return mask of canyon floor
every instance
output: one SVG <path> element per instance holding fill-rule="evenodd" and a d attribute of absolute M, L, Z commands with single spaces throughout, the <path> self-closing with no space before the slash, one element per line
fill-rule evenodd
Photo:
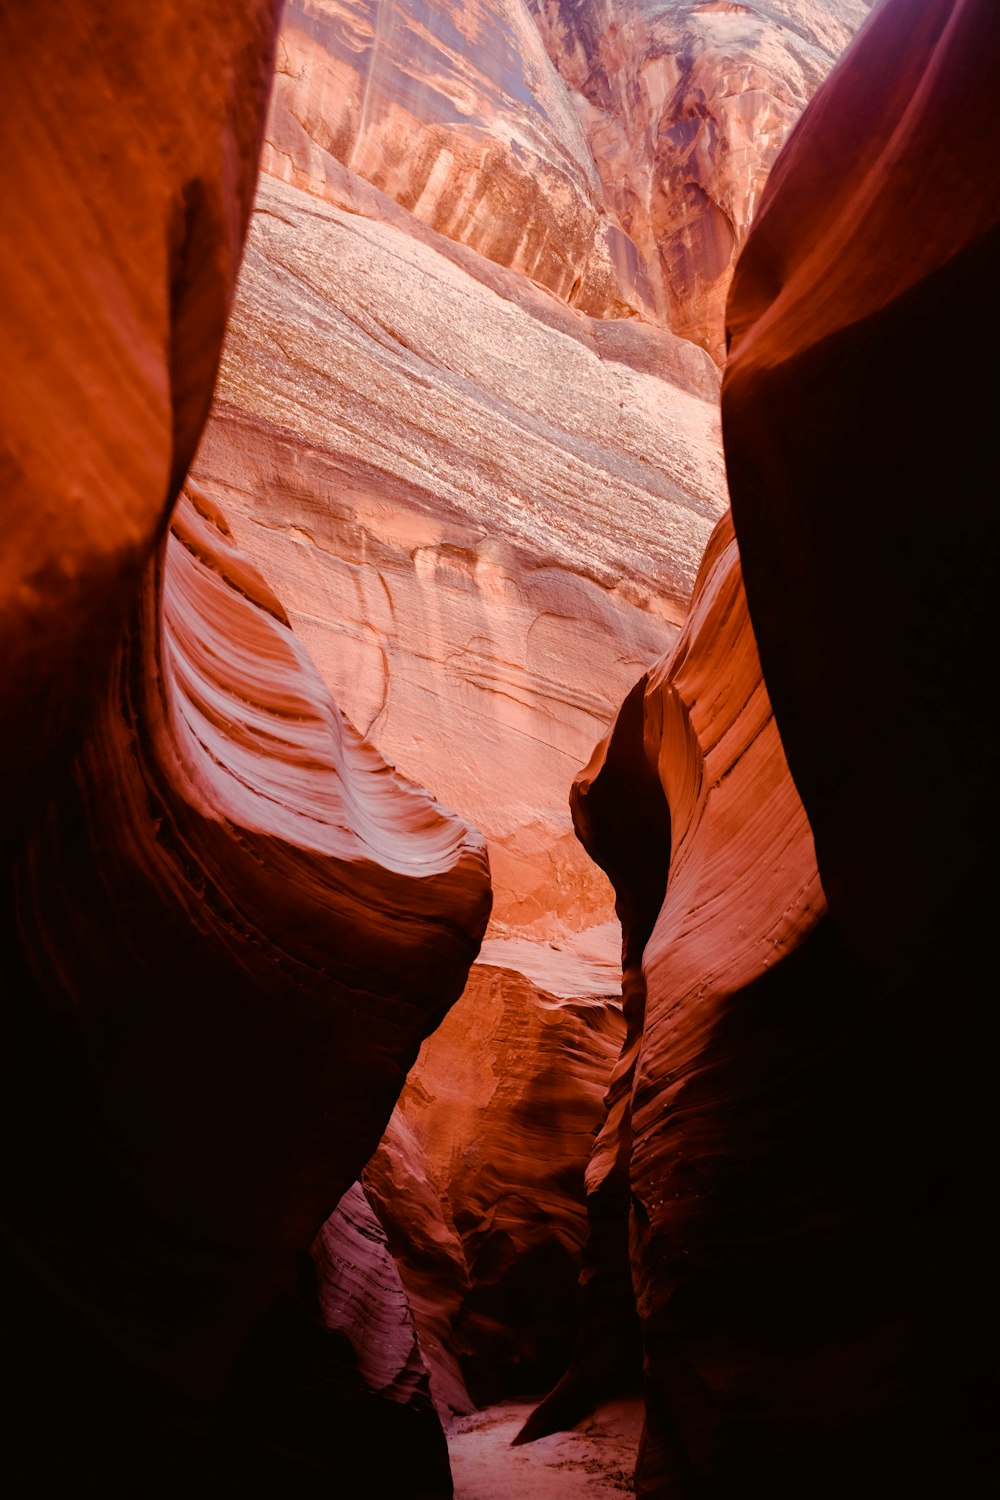
<path fill-rule="evenodd" d="M 448 1437 L 456 1500 L 593 1500 L 633 1493 L 632 1476 L 642 1423 L 642 1402 L 636 1398 L 607 1404 L 570 1431 L 556 1434 L 517 1448 L 509 1446 L 533 1408 L 533 1403 L 505 1402 L 457 1420 Z"/>

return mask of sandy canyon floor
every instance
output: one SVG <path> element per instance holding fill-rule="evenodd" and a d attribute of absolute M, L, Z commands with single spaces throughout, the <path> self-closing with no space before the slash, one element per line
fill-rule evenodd
<path fill-rule="evenodd" d="M 520 1447 L 509 1446 L 533 1408 L 531 1403 L 502 1403 L 456 1421 L 448 1436 L 456 1500 L 593 1500 L 632 1493 L 632 1476 L 642 1423 L 641 1400 L 610 1402 L 569 1432 L 558 1433 Z"/>

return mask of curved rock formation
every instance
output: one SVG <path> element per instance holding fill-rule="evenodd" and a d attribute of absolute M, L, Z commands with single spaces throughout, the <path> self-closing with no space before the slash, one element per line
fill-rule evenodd
<path fill-rule="evenodd" d="M 637 1385 L 641 1356 L 640 1329 L 636 1315 L 629 1242 L 630 1174 L 632 1139 L 631 1104 L 636 1062 L 642 1041 L 646 1001 L 642 956 L 663 902 L 671 851 L 670 812 L 656 768 L 647 758 L 644 741 L 645 697 L 650 675 L 645 673 L 627 697 L 611 729 L 572 786 L 571 803 L 576 834 L 589 854 L 606 872 L 616 892 L 616 912 L 622 929 L 622 992 L 626 1035 L 608 1085 L 604 1116 L 586 1171 L 588 1230 L 580 1278 L 577 1335 L 571 1362 L 557 1384 L 524 1425 L 515 1440 L 519 1445 L 571 1427 L 595 1410 L 599 1402 Z"/>
<path fill-rule="evenodd" d="M 676 634 L 704 543 L 722 503 L 723 481 L 710 360 L 688 344 L 636 323 L 593 321 L 559 305 L 525 281 L 403 219 L 387 223 L 337 209 L 263 178 L 217 400 L 195 467 L 199 481 L 222 506 L 238 538 L 277 590 L 337 701 L 400 769 L 477 823 L 490 839 L 498 922 L 544 942 L 609 919 L 608 887 L 578 849 L 565 806 L 565 787 L 622 694 Z"/>
<path fill-rule="evenodd" d="M 365 1194 L 378 1216 L 399 1271 L 418 1338 L 420 1353 L 429 1370 L 430 1390 L 436 1407 L 445 1423 L 455 1414 L 468 1414 L 475 1410 L 459 1364 L 460 1342 L 457 1324 L 470 1281 L 465 1254 L 436 1182 L 432 1178 L 426 1153 L 400 1107 L 396 1107 L 375 1154 L 366 1166 L 362 1178 Z"/>
<path fill-rule="evenodd" d="M 732 350 L 723 395 L 727 463 L 759 658 L 728 521 L 709 547 L 682 641 L 644 688 L 642 726 L 628 705 L 576 792 L 585 838 L 587 799 L 617 795 L 624 811 L 651 805 L 635 774 L 607 774 L 624 741 L 656 771 L 670 812 L 671 860 L 665 899 L 642 956 L 647 998 L 631 1096 L 631 1260 L 645 1356 L 646 1423 L 636 1487 L 646 1497 L 728 1497 L 745 1486 L 776 1496 L 879 1496 L 894 1488 L 987 1496 L 998 1479 L 992 1416 L 997 1392 L 996 1230 L 983 1190 L 994 1152 L 985 1001 L 992 971 L 984 895 L 997 826 L 997 734 L 980 689 L 996 653 L 989 601 L 997 562 L 995 507 L 973 503 L 976 523 L 955 536 L 938 522 L 937 499 L 946 483 L 972 494 L 985 461 L 988 397 L 978 388 L 928 392 L 927 371 L 958 359 L 969 305 L 988 306 L 998 261 L 997 205 L 981 187 L 996 153 L 996 123 L 984 99 L 1000 50 L 996 15 L 971 0 L 931 0 L 919 13 L 889 0 L 813 104 L 776 171 L 738 271 L 730 304 Z M 596 1373 L 584 1360 L 529 1424 L 528 1437 L 570 1418 Z M 656 899 L 648 869 L 627 880 L 634 901 Z M 929 875 L 924 807 L 937 810 L 933 879 Z M 849 571 L 866 604 L 848 619 L 842 606 Z M 593 842 L 613 870 L 615 846 Z"/>
<path fill-rule="evenodd" d="M 870 9 L 871 0 L 782 0 L 743 4 L 709 0 L 529 0 L 553 60 L 573 93 L 612 214 L 638 248 L 657 313 L 678 333 L 706 347 L 720 364 L 724 361 L 724 309 L 730 278 L 773 162 L 804 107 Z"/>
<path fill-rule="evenodd" d="M 550 970 L 547 980 L 561 994 L 541 989 L 518 971 L 477 963 L 463 997 L 427 1043 L 400 1099 L 402 1115 L 425 1151 L 429 1171 L 463 1246 L 470 1284 L 454 1314 L 454 1342 L 472 1398 L 481 1405 L 518 1391 L 536 1390 L 552 1380 L 567 1359 L 573 1327 L 576 1286 L 586 1228 L 583 1176 L 600 1118 L 606 1081 L 621 1041 L 621 1016 L 604 995 L 586 996 L 587 975 L 563 961 L 561 976 Z"/>
<path fill-rule="evenodd" d="M 220 0 L 200 5 L 168 0 L 152 13 L 140 0 L 99 0 L 85 8 L 54 2 L 36 13 L 11 5 L 0 18 L 0 83 L 4 99 L 2 149 L 5 219 L 14 228 L 0 243 L 6 346 L 2 375 L 2 460 L 5 542 L 0 588 L 0 712 L 7 727 L 1 749 L 7 840 L 46 797 L 52 766 L 80 735 L 146 563 L 198 442 L 209 404 L 254 186 L 261 128 L 270 84 L 277 3 L 253 0 L 236 14 Z"/>
<path fill-rule="evenodd" d="M 140 1385 L 164 1386 L 194 1424 L 224 1391 L 232 1360 L 255 1322 L 294 1275 L 298 1258 L 377 1143 L 417 1047 L 461 989 L 489 911 L 485 859 L 480 840 L 389 770 L 335 710 L 273 597 L 229 541 L 219 517 L 196 493 L 177 510 L 167 548 L 113 673 L 108 694 L 69 780 L 15 865 L 14 896 L 33 1003 L 69 1048 L 64 1126 L 77 1140 L 53 1162 L 38 1141 L 31 1174 L 9 1201 L 24 1260 L 83 1324 L 100 1334 Z M 37 1045 L 18 1057 L 20 1101 L 37 1060 Z M 45 1200 L 39 1203 L 37 1174 L 44 1161 Z M 101 816 L 111 798 L 118 815 Z"/>
<path fill-rule="evenodd" d="M 281 597 L 335 697 L 399 767 L 482 827 L 490 841 L 497 967 L 505 969 L 510 1011 L 528 1018 L 570 964 L 583 997 L 617 994 L 617 951 L 608 886 L 573 839 L 565 788 L 622 694 L 673 639 L 724 491 L 714 405 L 718 375 L 702 350 L 634 318 L 592 318 L 556 300 L 524 274 L 567 296 L 565 285 L 503 247 L 560 207 L 549 233 L 564 268 L 580 261 L 581 219 L 539 171 L 530 204 L 503 165 L 509 135 L 540 151 L 587 154 L 563 86 L 535 41 L 521 50 L 536 91 L 496 100 L 514 56 L 485 42 L 518 11 L 514 36 L 533 28 L 520 7 L 462 11 L 485 45 L 445 70 L 441 49 L 451 7 L 384 6 L 376 61 L 362 44 L 361 7 L 290 7 L 262 180 L 216 406 L 199 454 L 196 474 Z M 453 1129 L 443 1053 L 428 1076 L 420 1059 L 413 1084 L 427 1099 L 417 1146 L 391 1138 L 380 1153 L 378 1206 L 410 1295 L 440 1410 L 468 1406 L 455 1355 L 478 1396 L 550 1379 L 566 1356 L 583 1227 L 582 1169 L 589 1143 L 575 1144 L 572 1190 L 560 1179 L 557 1209 L 526 1217 L 513 1199 L 506 1247 L 483 1227 L 483 1189 L 434 1153 L 433 1142 Z M 508 1073 L 512 1097 L 554 1098 L 552 1081 L 508 1025 L 506 1064 L 471 1022 L 461 1045 L 482 1050 L 480 1076 Z M 458 92 L 459 69 L 493 138 L 488 178 L 480 174 L 481 137 L 463 120 L 440 121 L 441 87 Z M 451 1218 L 404 1184 L 406 1162 L 464 1206 L 462 1266 L 456 1266 Z M 589 1115 L 604 1089 L 614 1052 L 594 1056 L 584 1083 L 567 1078 L 559 1109 Z M 561 1005 L 562 1038 L 587 1054 L 597 1011 Z M 362 72 L 371 81 L 362 136 L 345 100 Z M 494 1139 L 486 1092 L 466 1119 L 473 1139 Z M 538 1151 L 550 1165 L 564 1154 L 555 1115 Z M 500 1159 L 511 1195 L 524 1191 L 524 1162 Z M 477 970 L 468 1004 L 496 989 L 495 973 Z M 548 1265 L 535 1294 L 518 1256 Z M 391 164 L 386 152 L 401 140 L 420 144 Z M 391 1205 L 388 1183 L 411 1198 L 406 1213 Z M 419 1243 L 433 1255 L 439 1286 L 424 1268 Z M 431 171 L 423 200 L 406 184 Z M 621 1024 L 604 1000 L 600 1026 Z M 491 182 L 505 201 L 482 197 Z M 473 1315 L 481 1279 L 484 1312 Z M 471 217 L 448 216 L 459 201 Z"/>
<path fill-rule="evenodd" d="M 893 1473 L 892 1484 L 974 1495 L 991 1493 L 999 1480 L 992 1414 L 998 1394 L 997 1236 L 986 1185 L 995 1155 L 990 1035 L 993 982 L 992 867 L 997 834 L 998 746 L 991 694 L 996 668 L 997 514 L 990 487 L 994 398 L 989 379 L 969 364 L 970 339 L 991 349 L 996 329 L 998 121 L 989 99 L 1000 56 L 996 8 L 973 0 L 931 0 L 916 8 L 888 0 L 807 114 L 773 178 L 735 280 L 729 310 L 732 352 L 723 405 L 734 512 L 761 654 L 790 764 L 814 829 L 819 865 L 837 932 L 856 964 L 863 1052 L 849 1056 L 841 1087 L 866 1129 L 848 1156 L 860 1208 L 840 1260 L 855 1270 L 857 1344 L 843 1370 L 877 1414 L 845 1399 L 844 1464 L 860 1452 L 871 1473 Z"/>
<path fill-rule="evenodd" d="M 6 739 L 11 846 L 2 912 L 5 1341 L 18 1381 L 8 1398 L 6 1444 L 27 1495 L 85 1481 L 109 1495 L 172 1495 L 254 1482 L 288 1495 L 315 1479 L 309 1446 L 292 1453 L 249 1414 L 303 1375 L 267 1360 L 282 1343 L 282 1301 L 321 1225 L 375 1148 L 420 1043 L 460 991 L 489 914 L 489 883 L 482 839 L 390 769 L 336 709 L 268 586 L 235 546 L 216 507 L 192 486 L 162 532 L 207 411 L 252 182 L 273 28 L 272 7 L 165 6 L 153 17 L 126 1 L 87 10 L 51 6 L 37 23 L 3 17 L 5 87 L 29 146 L 5 151 L 4 166 L 37 209 L 3 255 L 17 297 L 4 307 L 11 333 L 3 424 L 12 514 L 5 610 L 5 712 L 21 707 L 20 736 Z M 51 64 L 59 63 L 62 107 L 87 126 L 58 139 L 47 116 Z M 428 1494 L 450 1491 L 437 1425 Z M 125 160 L 136 177 L 134 198 L 113 188 Z M 24 700 L 29 669 L 41 691 Z"/>
<path fill-rule="evenodd" d="M 746 607 L 731 520 L 725 517 L 709 543 L 684 630 L 674 652 L 639 684 L 573 790 L 580 834 L 615 881 L 625 941 L 628 1036 L 609 1094 L 609 1114 L 587 1177 L 591 1193 L 590 1294 L 576 1359 L 560 1386 L 529 1422 L 522 1441 L 569 1424 L 627 1374 L 629 1298 L 621 1271 L 627 1235 L 648 1387 L 646 1429 L 637 1478 L 641 1494 L 685 1493 L 693 1471 L 707 1478 L 718 1441 L 716 1411 L 755 1395 L 740 1384 L 759 1333 L 757 1300 L 742 1306 L 736 1288 L 741 1276 L 773 1277 L 763 1263 L 748 1271 L 756 1256 L 782 1261 L 782 1195 L 809 1191 L 797 1161 L 784 1160 L 773 1118 L 807 1109 L 811 1058 L 794 1053 L 802 1024 L 789 1026 L 789 1041 L 775 1048 L 775 1028 L 800 992 L 772 979 L 788 954 L 811 945 L 824 909 L 808 823 L 787 769 L 763 681 Z M 771 1218 L 754 1253 L 752 1215 Z M 744 1246 L 737 1257 L 726 1253 L 733 1241 Z"/>
<path fill-rule="evenodd" d="M 262 162 L 266 172 L 340 205 L 352 173 L 375 186 L 433 228 L 502 265 L 514 267 L 571 304 L 595 316 L 628 316 L 645 305 L 647 294 L 635 246 L 605 211 L 603 190 L 575 110 L 544 49 L 524 0 L 431 0 L 418 6 L 387 0 L 290 0 L 280 41 L 275 96 Z"/>

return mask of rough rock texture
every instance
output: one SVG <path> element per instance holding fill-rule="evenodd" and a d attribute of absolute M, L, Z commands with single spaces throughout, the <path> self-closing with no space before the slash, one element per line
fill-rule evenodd
<path fill-rule="evenodd" d="M 524 0 L 289 0 L 280 42 L 276 88 L 261 167 L 274 176 L 338 203 L 344 167 L 385 192 L 431 227 L 503 265 L 515 267 L 561 298 L 596 316 L 629 316 L 647 301 L 634 245 L 605 211 L 603 188 L 573 105 L 548 57 Z"/>
<path fill-rule="evenodd" d="M 724 308 L 732 269 L 749 228 L 770 168 L 803 108 L 870 10 L 871 0 L 754 0 L 746 5 L 713 0 L 529 0 L 553 60 L 573 93 L 611 213 L 638 248 L 656 311 L 678 333 L 704 346 L 721 365 L 724 359 Z"/>
<path fill-rule="evenodd" d="M 197 463 L 198 478 L 223 506 L 239 538 L 277 589 L 336 698 L 397 766 L 482 826 L 490 840 L 498 922 L 546 940 L 608 920 L 608 890 L 572 838 L 564 790 L 619 697 L 675 634 L 705 539 L 721 505 L 723 483 L 708 357 L 668 335 L 630 323 L 593 321 L 555 303 L 519 276 L 421 232 L 340 210 L 263 178 L 216 405 Z"/>
<path fill-rule="evenodd" d="M 489 885 L 482 838 L 392 771 L 334 705 L 270 589 L 235 546 L 220 512 L 195 485 L 168 516 L 207 411 L 251 188 L 273 31 L 271 7 L 161 6 L 153 19 L 126 1 L 3 19 L 4 94 L 18 134 L 1 159 L 25 205 L 23 236 L 5 242 L 7 354 L 3 429 L 10 578 L 4 597 L 4 712 L 22 711 L 6 744 L 9 861 L 0 908 L 3 1009 L 3 1282 L 6 1352 L 18 1379 L 7 1397 L 5 1442 L 23 1494 L 49 1494 L 70 1478 L 113 1495 L 216 1493 L 251 1481 L 283 1495 L 315 1482 L 314 1452 L 275 1441 L 257 1416 L 305 1375 L 270 1357 L 284 1342 L 285 1301 L 318 1230 L 375 1147 L 421 1041 L 460 991 L 489 913 Z M 437 1425 L 431 1424 L 428 1494 L 451 1492 Z"/>
<path fill-rule="evenodd" d="M 616 996 L 618 947 L 608 886 L 573 839 L 565 790 L 622 695 L 677 634 L 702 549 L 724 500 L 712 361 L 689 343 L 638 319 L 607 317 L 616 305 L 595 292 L 596 176 L 572 106 L 523 6 L 462 7 L 460 49 L 453 6 L 378 6 L 353 6 L 290 7 L 260 189 L 216 405 L 198 458 L 197 475 L 282 598 L 335 697 L 396 765 L 485 830 L 495 886 L 493 965 L 505 970 L 512 1012 L 529 1016 L 552 996 Z M 582 1170 L 589 1142 L 576 1143 L 569 1174 L 554 1117 L 537 1153 L 552 1171 L 544 1192 L 558 1207 L 510 1214 L 505 1247 L 482 1226 L 483 1194 L 432 1143 L 450 1130 L 447 1103 L 426 1104 L 416 1142 L 387 1141 L 379 1170 L 398 1188 L 408 1161 L 417 1167 L 411 1215 L 390 1212 L 388 1190 L 377 1201 L 415 1311 L 440 1408 L 468 1406 L 452 1347 L 477 1393 L 550 1379 L 564 1356 L 583 1229 Z M 496 1139 L 488 1107 L 494 1073 L 509 1072 L 512 1098 L 554 1098 L 552 1080 L 508 1030 L 509 1068 L 473 1028 L 462 1044 L 481 1048 L 479 1116 L 466 1115 L 473 1139 Z M 564 1076 L 560 1110 L 595 1124 L 613 1050 L 594 1055 L 586 1077 Z M 447 1192 L 489 1308 L 473 1316 L 476 1293 L 452 1259 L 454 1222 L 433 1211 L 433 1192 Z M 593 1047 L 594 1008 L 561 1006 L 562 1035 L 584 1052 Z M 518 1255 L 551 1269 L 529 1305 Z M 467 1002 L 496 990 L 496 973 L 484 969 Z M 516 1155 L 502 1160 L 518 1193 L 526 1171 Z M 620 1026 L 613 1002 L 601 1001 L 600 1026 Z M 430 1244 L 440 1280 L 420 1269 Z M 505 1341 L 497 1324 L 508 1315 L 514 1331 Z M 363 119 L 348 100 L 367 99 Z"/>

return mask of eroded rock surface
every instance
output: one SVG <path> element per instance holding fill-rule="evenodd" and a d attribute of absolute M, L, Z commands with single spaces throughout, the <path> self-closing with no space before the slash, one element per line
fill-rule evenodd
<path fill-rule="evenodd" d="M 801 1108 L 810 1069 L 776 1066 L 773 1086 L 763 1068 L 775 1038 L 772 1008 L 785 994 L 769 980 L 782 958 L 806 944 L 825 910 L 809 828 L 782 753 L 750 626 L 729 516 L 721 520 L 706 553 L 687 623 L 674 651 L 641 681 L 573 790 L 580 833 L 615 882 L 625 938 L 627 1038 L 609 1094 L 609 1110 L 588 1175 L 592 1227 L 587 1262 L 591 1290 L 577 1355 L 565 1379 L 525 1429 L 526 1440 L 576 1421 L 610 1382 L 625 1379 L 630 1297 L 621 1269 L 627 1241 L 643 1344 L 648 1418 L 639 1469 L 640 1493 L 660 1494 L 683 1482 L 700 1443 L 712 1446 L 712 1403 L 739 1378 L 743 1314 L 727 1282 L 729 1236 L 745 1236 L 743 1194 L 756 1212 L 775 1212 L 777 1136 L 768 1136 L 768 1110 Z M 697 1307 L 697 1338 L 692 1342 L 685 1319 Z M 756 1108 L 767 1123 L 752 1130 Z"/>
<path fill-rule="evenodd" d="M 991 959 L 981 898 L 996 831 L 997 735 L 978 688 L 997 649 L 990 605 L 997 558 L 993 507 L 975 505 L 971 525 L 943 534 L 936 508 L 942 485 L 974 490 L 989 426 L 981 388 L 932 397 L 923 377 L 957 356 L 967 305 L 989 306 L 998 248 L 995 200 L 981 190 L 997 129 L 982 95 L 1000 48 L 994 11 L 959 0 L 913 9 L 889 0 L 812 105 L 776 170 L 739 266 L 729 309 L 732 344 L 723 397 L 727 466 L 748 587 L 745 596 L 730 521 L 719 523 L 677 649 L 643 684 L 641 723 L 631 702 L 577 785 L 578 826 L 623 892 L 615 843 L 601 817 L 606 798 L 663 815 L 628 763 L 655 768 L 670 818 L 670 867 L 664 902 L 644 947 L 645 1015 L 632 1058 L 631 1110 L 615 1139 L 628 1143 L 632 1271 L 645 1351 L 646 1425 L 636 1479 L 641 1496 L 726 1496 L 747 1485 L 779 1497 L 880 1495 L 893 1486 L 986 1496 L 997 1484 L 991 1413 L 996 1390 L 995 1230 L 981 1191 L 996 1144 L 982 1050 Z M 595 1374 L 584 1358 L 529 1424 L 528 1436 L 567 1421 Z M 657 896 L 649 870 L 624 873 L 626 945 L 636 909 Z M 851 566 L 865 606 L 845 620 L 842 588 Z M 925 808 L 946 809 L 929 869 Z M 921 220 L 919 253 L 903 253 Z M 969 422 L 959 459 L 952 434 Z M 873 514 L 861 546 L 856 520 Z"/>
<path fill-rule="evenodd" d="M 389 0 L 289 0 L 280 42 L 275 97 L 261 164 L 267 173 L 339 203 L 345 167 L 414 213 L 424 223 L 502 265 L 514 267 L 568 302 L 596 316 L 629 316 L 646 304 L 644 277 L 634 246 L 604 207 L 604 191 L 573 104 L 546 53 L 537 28 L 523 0 L 433 0 L 402 4 Z"/>
<path fill-rule="evenodd" d="M 218 508 L 195 485 L 173 506 L 208 408 L 255 172 L 276 17 L 271 6 L 165 5 L 154 16 L 124 0 L 87 9 L 51 5 L 40 18 L 4 14 L 2 58 L 8 117 L 19 132 L 2 159 L 25 211 L 23 235 L 4 242 L 9 340 L 3 419 L 10 576 L 4 597 L 5 707 L 8 819 L 2 919 L 5 1340 L 18 1379 L 8 1398 L 5 1443 L 26 1495 L 81 1481 L 109 1495 L 219 1493 L 234 1485 L 295 1494 L 319 1454 L 331 1473 L 341 1456 L 314 1443 L 324 1404 L 300 1414 L 293 1444 L 253 1417 L 308 1374 L 267 1357 L 283 1347 L 286 1300 L 318 1231 L 376 1146 L 420 1043 L 461 990 L 489 914 L 489 884 L 483 839 L 391 769 L 337 709 L 268 585 L 236 545 Z M 429 1401 L 428 1495 L 451 1492 L 440 1431 Z M 390 1271 L 383 1244 L 371 1261 Z"/>
<path fill-rule="evenodd" d="M 571 90 L 612 214 L 637 247 L 657 313 L 677 332 L 708 349 L 720 364 L 724 361 L 724 309 L 733 266 L 745 240 L 772 164 L 804 107 L 869 12 L 871 0 L 781 0 L 777 3 L 730 3 L 726 0 L 529 0 L 553 60 Z"/>
<path fill-rule="evenodd" d="M 675 635 L 705 539 L 720 508 L 723 487 L 710 363 L 701 352 L 647 326 L 589 320 L 538 292 L 525 279 L 439 240 L 432 244 L 398 224 L 345 213 L 286 185 L 264 180 L 214 414 L 198 457 L 198 480 L 223 504 L 240 540 L 276 587 L 336 698 L 397 766 L 478 823 L 490 840 L 498 922 L 544 940 L 608 920 L 607 887 L 575 845 L 564 790 L 619 696 Z"/>
<path fill-rule="evenodd" d="M 475 966 L 462 999 L 425 1047 L 400 1101 L 401 1114 L 421 1144 L 448 1217 L 461 1240 L 470 1282 L 454 1317 L 454 1342 L 471 1395 L 479 1405 L 552 1382 L 568 1358 L 575 1321 L 576 1283 L 585 1236 L 584 1173 L 603 1110 L 604 1092 L 623 1032 L 620 1013 L 606 994 L 587 995 L 584 974 L 566 974 L 565 995 L 541 989 L 518 971 L 482 963 Z"/>
<path fill-rule="evenodd" d="M 853 1297 L 853 1337 L 830 1411 L 839 1410 L 842 1433 L 830 1492 L 852 1464 L 911 1487 L 987 1495 L 999 1479 L 990 1412 L 997 1395 L 996 1229 L 982 1190 L 996 1149 L 987 1035 L 993 974 L 991 873 L 997 830 L 998 746 L 992 705 L 981 684 L 996 677 L 997 513 L 982 477 L 991 470 L 992 392 L 988 377 L 957 383 L 926 378 L 963 357 L 975 308 L 975 342 L 995 339 L 999 207 L 991 183 L 998 154 L 998 121 L 985 99 L 1000 58 L 1000 29 L 994 7 L 965 0 L 911 7 L 892 0 L 881 6 L 845 64 L 818 97 L 780 163 L 740 265 L 729 308 L 733 352 L 723 402 L 733 506 L 762 660 L 790 765 L 814 829 L 819 866 L 836 931 L 855 964 L 859 1049 L 849 1053 L 841 1082 L 859 1133 L 840 1147 L 854 1180 L 855 1216 L 837 1248 Z M 963 497 L 962 521 L 941 511 L 944 495 Z M 849 565 L 855 610 L 844 611 L 841 589 Z M 860 549 L 851 518 L 870 517 Z"/>
<path fill-rule="evenodd" d="M 608 885 L 573 838 L 565 790 L 621 695 L 673 639 L 724 491 L 715 410 L 717 374 L 703 351 L 633 315 L 625 293 L 607 292 L 600 184 L 573 106 L 524 7 L 433 7 L 292 5 L 286 20 L 257 208 L 216 406 L 199 455 L 197 475 L 282 598 L 338 701 L 404 774 L 426 783 L 488 834 L 495 892 L 493 937 L 515 1012 L 529 1018 L 572 968 L 578 997 L 616 996 L 618 949 Z M 556 1121 L 568 1113 L 596 1121 L 614 1050 L 595 1054 L 585 1077 L 563 1076 L 563 1093 L 507 1026 L 512 1095 L 556 1105 L 531 1191 L 554 1205 L 532 1216 L 512 1208 L 505 1242 L 484 1223 L 485 1196 L 434 1143 L 450 1129 L 446 1063 L 415 1072 L 426 1101 L 416 1142 L 387 1141 L 378 1170 L 398 1187 L 404 1162 L 420 1162 L 415 1180 L 427 1183 L 408 1230 L 398 1213 L 386 1225 L 421 1327 L 438 1406 L 463 1411 L 467 1402 L 456 1357 L 477 1396 L 551 1379 L 567 1351 L 574 1279 L 583 1238 L 582 1170 L 589 1142 L 574 1141 L 571 1192 Z M 416 1244 L 450 1246 L 460 1209 L 465 1285 L 448 1251 L 435 1289 Z M 491 1187 L 514 1203 L 528 1170 L 516 1155 L 499 1157 Z M 588 1051 L 592 1016 L 560 1001 L 563 1043 Z M 462 1118 L 484 1150 L 497 1132 L 481 1089 Z M 473 1027 L 463 1041 L 491 1078 L 506 1069 Z M 494 971 L 477 969 L 468 1004 L 496 990 Z M 601 1000 L 601 1025 L 620 1026 L 613 1000 Z M 432 1192 L 445 1193 L 452 1209 L 435 1217 Z M 532 1297 L 527 1263 L 544 1268 Z M 472 1317 L 480 1281 L 485 1311 Z"/>

